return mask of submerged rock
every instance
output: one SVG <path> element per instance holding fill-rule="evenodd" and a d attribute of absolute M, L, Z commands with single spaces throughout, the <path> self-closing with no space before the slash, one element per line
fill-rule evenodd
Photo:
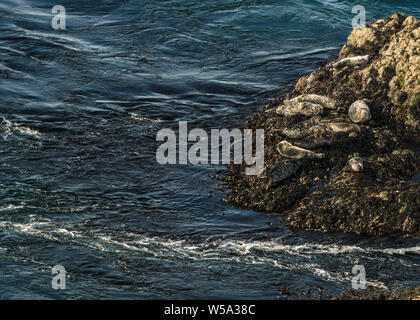
<path fill-rule="evenodd" d="M 248 176 L 244 175 L 245 165 L 231 165 L 225 172 L 224 181 L 229 188 L 228 201 L 233 205 L 287 216 L 286 223 L 291 230 L 309 229 L 324 232 L 340 232 L 381 236 L 420 236 L 420 128 L 420 22 L 413 17 L 406 17 L 398 13 L 366 26 L 352 31 L 340 52 L 338 64 L 330 63 L 299 79 L 293 92 L 285 97 L 279 97 L 268 104 L 267 108 L 278 113 L 261 111 L 248 121 L 247 126 L 252 129 L 264 129 L 266 140 L 264 147 L 266 168 L 273 168 L 282 163 L 277 172 L 263 176 Z M 299 160 L 299 169 L 295 172 L 292 164 L 287 159 Z"/>

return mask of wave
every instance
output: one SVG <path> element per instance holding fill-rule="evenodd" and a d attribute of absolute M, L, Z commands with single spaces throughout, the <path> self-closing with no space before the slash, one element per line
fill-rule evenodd
<path fill-rule="evenodd" d="M 29 138 L 36 139 L 40 139 L 42 135 L 41 133 L 34 129 L 29 128 L 10 121 L 3 117 L 0 117 L 0 135 L 3 139 L 5 142 L 14 138 L 18 139 Z"/>
<path fill-rule="evenodd" d="M 65 243 L 70 243 L 111 254 L 137 255 L 161 259 L 193 263 L 207 260 L 208 264 L 221 262 L 230 264 L 263 265 L 294 273 L 308 273 L 321 280 L 334 283 L 349 283 L 352 277 L 351 272 L 343 272 L 342 268 L 334 269 L 327 266 L 333 259 L 343 257 L 348 258 L 353 256 L 356 260 L 362 257 L 372 257 L 373 253 L 387 256 L 390 261 L 395 254 L 404 255 L 408 253 L 420 255 L 420 246 L 393 248 L 362 247 L 351 245 L 308 243 L 304 244 L 282 244 L 282 238 L 267 240 L 221 238 L 217 239 L 208 239 L 201 242 L 173 239 L 163 237 L 142 235 L 127 232 L 125 240 L 101 230 L 88 230 L 84 231 L 79 228 L 72 228 L 46 220 L 27 223 L 13 223 L 9 221 L 0 221 L 0 230 L 3 229 L 15 232 L 26 237 L 30 236 L 44 240 Z M 386 288 L 384 282 L 370 278 L 367 285 L 380 288 Z M 404 261 L 405 267 L 418 268 L 419 264 Z M 0 211 L 13 209 L 9 206 L 0 209 L 0 210 Z M 319 257 L 326 254 L 325 260 Z"/>

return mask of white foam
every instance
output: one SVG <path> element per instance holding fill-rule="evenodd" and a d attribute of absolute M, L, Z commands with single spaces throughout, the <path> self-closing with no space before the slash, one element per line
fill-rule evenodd
<path fill-rule="evenodd" d="M 152 119 L 144 116 L 140 114 L 133 113 L 129 113 L 130 116 L 133 120 L 140 121 L 144 122 L 143 121 L 156 123 L 160 123 L 164 122 L 164 120 L 158 119 Z"/>
<path fill-rule="evenodd" d="M 37 138 L 38 140 L 41 136 L 41 133 L 36 130 L 26 127 L 20 125 L 12 122 L 2 117 L 2 120 L 0 120 L 0 133 L 4 140 L 9 140 L 7 139 L 11 136 L 19 137 L 20 136 L 28 136 L 32 138 Z"/>
<path fill-rule="evenodd" d="M 282 244 L 282 238 L 277 238 L 269 240 L 237 239 L 228 239 L 224 238 L 196 243 L 185 240 L 176 240 L 159 237 L 152 237 L 130 233 L 125 234 L 125 241 L 111 235 L 104 235 L 102 230 L 91 230 L 87 233 L 47 220 L 23 224 L 4 221 L 0 221 L 0 228 L 11 230 L 26 236 L 38 237 L 53 241 L 62 241 L 71 242 L 104 252 L 115 253 L 127 252 L 136 253 L 136 252 L 159 259 L 202 261 L 219 261 L 230 263 L 257 265 L 268 265 L 274 268 L 294 272 L 309 272 L 319 279 L 330 282 L 349 283 L 353 275 L 348 272 L 339 271 L 335 272 L 327 270 L 322 266 L 313 262 L 317 255 L 332 255 L 331 259 L 338 255 L 348 256 L 353 253 L 368 255 L 375 252 L 389 255 L 411 253 L 420 254 L 419 247 L 397 248 L 362 248 L 352 245 L 327 244 L 309 243 L 297 245 Z M 367 278 L 369 286 L 381 288 L 386 288 L 383 282 Z M 288 260 L 294 256 L 299 256 L 299 262 Z M 10 205 L 0 210 L 0 211 L 14 209 Z M 406 267 L 419 267 L 416 263 Z"/>
<path fill-rule="evenodd" d="M 10 204 L 11 205 L 8 205 L 4 207 L 0 207 L 0 212 L 3 212 L 12 211 L 16 209 L 24 208 L 24 206 L 23 205 L 19 206 L 14 205 Z"/>

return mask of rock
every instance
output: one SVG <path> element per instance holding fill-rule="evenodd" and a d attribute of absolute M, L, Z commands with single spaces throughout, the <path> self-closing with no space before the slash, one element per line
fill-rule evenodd
<path fill-rule="evenodd" d="M 379 193 L 378 196 L 381 199 L 385 201 L 388 201 L 389 200 L 389 196 L 388 192 L 384 191 L 383 191 Z"/>
<path fill-rule="evenodd" d="M 408 288 L 404 288 L 392 291 L 386 288 L 380 288 L 369 286 L 367 289 L 362 291 L 358 290 L 352 290 L 343 292 L 339 296 L 331 298 L 331 300 L 373 300 L 377 301 L 382 300 L 420 300 L 420 287 Z"/>
<path fill-rule="evenodd" d="M 356 123 L 363 123 L 369 121 L 371 118 L 371 114 L 369 106 L 363 101 L 362 100 L 358 100 L 353 103 L 349 108 L 348 115 L 351 120 Z"/>

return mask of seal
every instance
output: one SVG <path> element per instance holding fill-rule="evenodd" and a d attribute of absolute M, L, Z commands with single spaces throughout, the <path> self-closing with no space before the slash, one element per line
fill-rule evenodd
<path fill-rule="evenodd" d="M 295 104 L 301 102 L 307 102 L 321 105 L 325 108 L 330 109 L 335 109 L 336 107 L 336 101 L 326 96 L 323 96 L 315 94 L 304 94 L 299 96 L 298 96 L 290 100 L 286 100 L 284 104 Z"/>
<path fill-rule="evenodd" d="M 364 162 L 365 160 L 361 157 L 360 157 L 358 153 L 355 153 L 352 158 L 348 161 L 348 164 L 352 172 L 362 172 L 364 169 Z"/>
<path fill-rule="evenodd" d="M 348 134 L 351 136 L 356 136 L 360 132 L 360 128 L 358 125 L 351 123 L 329 122 L 322 122 L 319 116 L 315 116 L 310 119 L 288 127 L 284 128 L 278 130 L 281 134 L 287 138 L 294 140 L 307 139 L 307 137 L 312 137 L 314 143 L 306 144 L 295 144 L 298 146 L 309 148 L 309 146 L 316 147 L 315 144 L 319 146 L 327 145 L 331 144 L 333 134 L 337 134 L 341 133 Z M 319 139 L 319 143 L 315 142 Z"/>
<path fill-rule="evenodd" d="M 296 146 L 307 149 L 313 149 L 331 145 L 334 135 L 333 131 L 324 126 L 319 125 L 314 127 L 310 128 L 308 135 L 301 140 L 292 142 Z"/>
<path fill-rule="evenodd" d="M 271 170 L 269 184 L 268 182 L 267 190 L 272 189 L 278 187 L 281 183 L 281 182 L 290 177 L 296 174 L 301 165 L 302 164 L 298 161 L 294 160 L 284 160 L 278 164 Z"/>
<path fill-rule="evenodd" d="M 348 115 L 351 120 L 356 123 L 363 123 L 370 120 L 371 118 L 371 114 L 369 106 L 363 100 L 359 100 L 357 101 L 356 101 L 350 106 L 348 111 Z"/>
<path fill-rule="evenodd" d="M 349 133 L 347 134 L 354 133 L 358 133 L 360 132 L 360 128 L 358 125 L 349 123 L 338 123 L 332 122 L 330 123 L 322 123 L 321 126 L 323 126 L 330 130 L 334 133 L 336 134 L 341 133 Z"/>
<path fill-rule="evenodd" d="M 298 115 L 310 117 L 319 115 L 323 112 L 323 108 L 321 105 L 308 102 L 297 102 L 299 103 L 290 104 L 286 104 L 281 106 L 276 109 L 276 113 L 283 116 L 288 117 Z"/>
<path fill-rule="evenodd" d="M 319 123 L 321 119 L 320 116 L 315 116 L 307 120 L 303 121 L 296 124 L 292 126 L 283 128 L 278 130 L 282 135 L 288 137 L 286 138 L 295 139 L 299 139 L 303 138 L 309 134 L 309 129 Z"/>
<path fill-rule="evenodd" d="M 339 134 L 348 134 L 348 136 L 353 138 L 359 135 L 361 131 L 360 127 L 357 125 L 352 123 L 334 122 L 322 122 L 318 125 L 313 127 L 308 130 L 309 134 L 314 131 L 316 132 L 321 130 L 327 131 L 331 131 L 334 135 Z"/>
<path fill-rule="evenodd" d="M 359 56 L 346 58 L 342 59 L 332 65 L 335 68 L 346 66 L 357 66 L 366 65 L 369 61 L 369 56 L 367 55 L 363 56 Z"/>
<path fill-rule="evenodd" d="M 281 141 L 277 146 L 277 151 L 283 156 L 287 158 L 296 159 L 323 159 L 325 156 L 325 154 L 318 154 L 306 149 L 295 146 L 290 143 L 286 141 Z"/>

